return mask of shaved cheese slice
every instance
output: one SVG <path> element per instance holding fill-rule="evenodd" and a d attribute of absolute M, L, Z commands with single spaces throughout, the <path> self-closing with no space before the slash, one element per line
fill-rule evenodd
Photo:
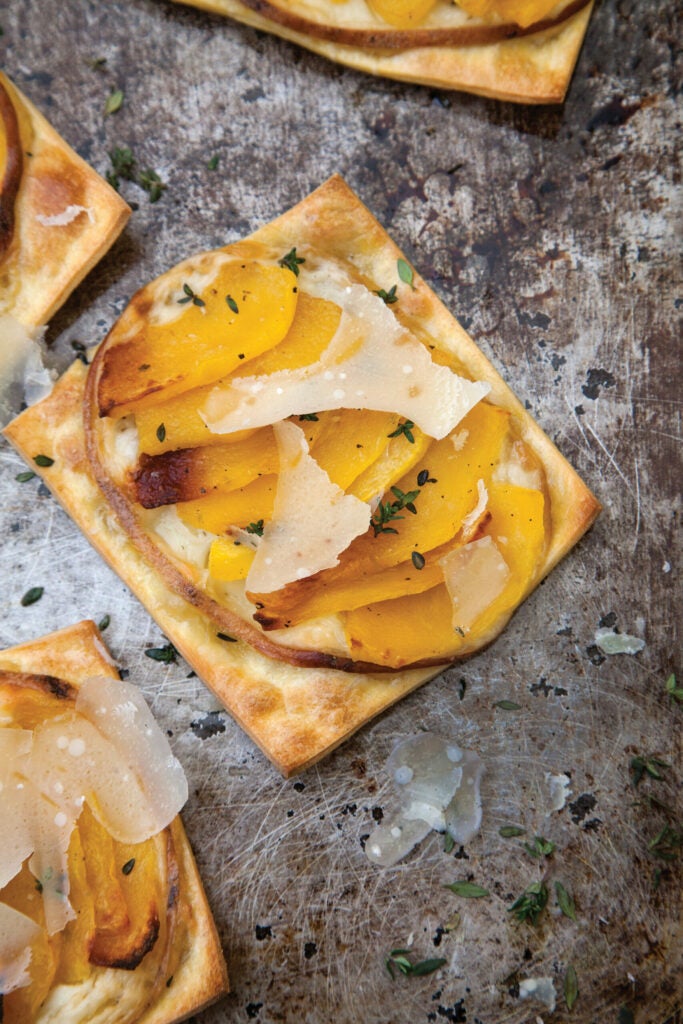
<path fill-rule="evenodd" d="M 120 761 L 127 764 L 141 783 L 151 810 L 147 824 L 143 829 L 146 838 L 166 827 L 186 802 L 188 795 L 188 784 L 181 765 L 172 753 L 168 740 L 156 722 L 139 689 L 131 684 L 107 677 L 92 677 L 81 685 L 76 701 L 76 710 L 90 721 L 97 729 L 117 750 Z"/>
<path fill-rule="evenodd" d="M 2 729 L 0 733 L 0 803 L 2 826 L 2 836 L 0 846 L 0 890 L 20 871 L 23 861 L 32 853 L 33 845 L 29 824 L 22 809 L 24 801 L 24 782 L 15 774 L 14 767 L 17 760 L 30 752 L 32 740 L 31 730 L 15 729 Z"/>
<path fill-rule="evenodd" d="M 353 539 L 368 530 L 371 512 L 370 506 L 340 489 L 310 455 L 304 432 L 293 423 L 285 421 L 274 426 L 280 457 L 280 469 L 272 519 L 266 526 L 246 580 L 247 591 L 253 593 L 270 593 L 293 581 L 337 565 L 339 554 L 347 548 Z"/>
<path fill-rule="evenodd" d="M 463 631 L 469 630 L 478 617 L 499 597 L 510 577 L 510 570 L 494 540 L 488 535 L 454 550 L 439 561 L 453 606 L 453 627 Z"/>
<path fill-rule="evenodd" d="M 478 522 L 485 510 L 488 502 L 488 492 L 483 480 L 481 479 L 477 481 L 478 496 L 478 500 L 476 505 L 472 511 L 464 517 L 462 527 L 466 536 Z"/>
<path fill-rule="evenodd" d="M 5 904 L 0 903 L 0 997 L 18 988 L 27 985 L 31 980 L 27 969 L 32 956 L 31 945 L 39 936 L 42 929 L 27 916 Z"/>
<path fill-rule="evenodd" d="M 25 784 L 25 810 L 30 824 L 34 850 L 28 862 L 29 869 L 40 884 L 45 918 L 45 926 L 49 935 L 62 931 L 68 922 L 77 917 L 69 901 L 68 849 L 72 833 L 83 802 L 82 797 L 73 798 L 70 806 L 66 804 L 59 805 L 52 801 L 28 779 Z"/>
<path fill-rule="evenodd" d="M 403 327 L 380 298 L 361 285 L 342 286 L 333 280 L 317 284 L 318 296 L 337 303 L 343 310 L 339 326 L 330 344 L 318 362 L 294 370 L 284 370 L 268 375 L 237 378 L 212 390 L 200 414 L 210 431 L 220 434 L 271 424 L 295 414 L 303 415 L 331 409 L 357 408 L 394 412 L 416 423 L 424 432 L 437 439 L 445 437 L 490 389 L 489 383 L 469 381 L 433 362 L 427 349 Z"/>
<path fill-rule="evenodd" d="M 382 867 L 391 867 L 405 856 L 432 830 L 449 833 L 457 843 L 465 843 L 480 829 L 482 810 L 479 785 L 484 768 L 482 761 L 475 752 L 462 750 L 457 744 L 431 733 L 427 732 L 406 739 L 398 744 L 388 759 L 387 766 L 399 798 L 400 808 L 397 813 L 385 819 L 373 830 L 366 843 L 365 852 L 371 862 Z"/>

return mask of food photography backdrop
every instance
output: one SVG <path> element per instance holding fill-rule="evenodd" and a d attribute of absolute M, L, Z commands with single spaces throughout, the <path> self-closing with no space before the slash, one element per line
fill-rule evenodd
<path fill-rule="evenodd" d="M 190 797 L 183 814 L 228 960 L 233 992 L 193 1019 L 199 1024 L 230 1022 L 372 1024 L 573 1022 L 680 1024 L 683 999 L 681 732 L 683 707 L 666 682 L 680 667 L 680 404 L 681 238 L 680 143 L 681 41 L 673 4 L 597 3 L 564 105 L 526 107 L 365 76 L 233 21 L 163 0 L 5 0 L 0 10 L 0 65 L 78 153 L 103 175 L 112 171 L 111 153 L 128 146 L 139 168 L 159 177 L 119 184 L 134 213 L 120 239 L 50 322 L 47 363 L 62 372 L 80 348 L 100 342 L 137 288 L 194 252 L 235 241 L 286 210 L 335 172 L 343 176 L 469 333 L 605 506 L 597 524 L 523 605 L 492 647 L 425 684 L 299 777 L 284 780 L 180 658 L 163 662 L 145 655 L 167 643 L 152 619 L 95 552 L 38 479 L 16 481 L 25 465 L 4 440 L 0 446 L 0 646 L 11 646 L 85 618 L 108 623 L 103 635 L 117 664 L 142 690 L 188 776 Z M 425 729 L 452 740 L 484 760 L 482 829 L 463 847 L 433 833 L 394 869 L 370 865 L 362 846 L 376 823 L 396 806 L 385 762 L 397 742 Z M 535 926 L 508 911 L 528 885 L 544 879 L 551 897 Z M 638 654 L 607 654 L 595 643 L 598 630 L 613 630 L 645 641 Z M 444 958 L 437 971 L 390 976 L 385 960 L 398 948 L 414 963 Z M 520 996 L 520 981 L 552 977 L 557 1006 Z M 563 806 L 554 809 L 548 776 L 567 776 Z M 489 895 L 470 899 L 445 886 L 473 881 Z M 558 907 L 556 881 L 572 896 L 576 919 Z M 554 844 L 551 856 L 530 855 L 536 835 Z M 31 587 L 44 587 L 41 600 L 23 607 L 20 599 Z M 565 996 L 574 971 L 579 998 Z M 523 836 L 505 835 L 507 825 L 526 829 Z"/>

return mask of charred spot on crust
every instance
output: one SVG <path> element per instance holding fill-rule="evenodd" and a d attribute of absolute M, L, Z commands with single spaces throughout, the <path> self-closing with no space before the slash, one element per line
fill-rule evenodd
<path fill-rule="evenodd" d="M 187 479 L 191 472 L 194 459 L 194 449 L 184 449 L 179 451 L 171 451 L 152 456 L 144 453 L 140 456 L 138 467 L 133 477 L 133 482 L 137 501 L 147 510 L 184 500 Z"/>
<path fill-rule="evenodd" d="M 109 957 L 96 951 L 91 951 L 89 958 L 90 962 L 96 966 L 116 968 L 124 970 L 135 970 L 154 946 L 159 936 L 160 922 L 156 910 L 150 917 L 145 932 L 135 947 L 127 952 L 125 956 L 118 957 L 114 956 Z"/>
<path fill-rule="evenodd" d="M 78 691 L 67 681 L 60 678 L 44 674 L 33 674 L 0 670 L 0 681 L 12 685 L 46 692 L 59 699 L 74 700 Z"/>

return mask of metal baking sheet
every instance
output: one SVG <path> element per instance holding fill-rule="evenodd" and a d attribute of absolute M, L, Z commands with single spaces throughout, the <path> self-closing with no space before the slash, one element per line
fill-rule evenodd
<path fill-rule="evenodd" d="M 521 609 L 493 647 L 417 691 L 300 778 L 284 781 L 183 664 L 153 663 L 143 651 L 164 641 L 155 625 L 37 481 L 16 482 L 23 465 L 4 442 L 0 448 L 1 596 L 0 643 L 6 647 L 84 618 L 111 618 L 105 637 L 118 663 L 140 684 L 188 774 L 191 794 L 184 815 L 230 965 L 233 994 L 195 1018 L 197 1023 L 416 1024 L 420 1022 L 660 1024 L 681 1019 L 683 968 L 680 835 L 683 708 L 665 692 L 665 680 L 680 667 L 680 323 L 683 289 L 680 271 L 680 27 L 666 4 L 598 4 L 565 106 L 533 109 L 365 77 L 229 21 L 161 0 L 7 0 L 0 11 L 2 66 L 79 153 L 104 174 L 114 147 L 130 146 L 141 169 L 154 169 L 167 186 L 155 204 L 135 183 L 123 182 L 122 193 L 136 207 L 124 235 L 49 325 L 49 363 L 61 371 L 73 357 L 73 343 L 98 343 L 137 287 L 194 251 L 235 240 L 286 209 L 335 171 L 342 173 L 504 375 L 605 505 L 598 524 Z M 363 841 L 393 802 L 384 764 L 396 741 L 426 728 L 477 751 L 486 763 L 482 831 L 465 847 L 447 851 L 436 833 L 395 869 L 378 870 L 364 857 Z M 545 876 L 552 896 L 536 927 L 515 921 L 508 908 L 526 886 Z M 430 976 L 390 978 L 384 962 L 394 948 L 410 948 L 413 962 L 441 956 L 446 964 Z M 602 655 L 594 643 L 601 622 L 646 640 L 638 655 Z M 543 975 L 554 979 L 558 1009 L 519 996 L 519 981 Z M 571 792 L 563 809 L 549 812 L 548 774 L 567 774 Z M 487 899 L 463 900 L 443 886 L 464 878 L 490 889 Z M 633 786 L 631 760 L 655 756 L 668 766 Z M 537 834 L 556 843 L 551 858 L 535 860 L 523 848 Z M 577 921 L 558 913 L 554 882 L 573 893 Z M 580 996 L 570 1013 L 562 990 L 569 965 L 575 968 Z M 41 601 L 23 608 L 20 598 L 32 585 L 45 587 Z M 117 88 L 125 94 L 119 111 L 105 116 L 105 100 Z M 503 839 L 498 830 L 507 823 L 526 827 L 525 837 Z M 671 860 L 660 859 L 664 828 Z"/>

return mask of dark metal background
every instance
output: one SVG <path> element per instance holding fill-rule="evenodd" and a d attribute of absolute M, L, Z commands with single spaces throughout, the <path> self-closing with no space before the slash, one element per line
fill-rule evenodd
<path fill-rule="evenodd" d="M 0 449 L 1 644 L 10 646 L 82 618 L 112 615 L 106 638 L 117 660 L 141 686 L 189 773 L 192 795 L 184 814 L 230 963 L 234 994 L 196 1021 L 379 1024 L 569 1022 L 660 1024 L 682 1004 L 681 859 L 657 861 L 648 846 L 668 821 L 681 829 L 682 709 L 665 696 L 664 679 L 680 665 L 680 321 L 681 317 L 680 52 L 675 3 L 603 2 L 595 11 L 567 100 L 562 108 L 524 108 L 364 77 L 234 23 L 161 0 L 6 0 L 0 11 L 2 66 L 72 145 L 102 173 L 114 146 L 131 146 L 141 168 L 153 167 L 169 185 L 156 205 L 134 184 L 124 183 L 122 193 L 138 206 L 122 238 L 55 318 L 49 330 L 52 363 L 62 370 L 73 356 L 71 342 L 97 343 L 138 286 L 192 252 L 234 240 L 286 209 L 333 172 L 341 172 L 469 331 L 601 499 L 606 509 L 594 529 L 518 613 L 506 633 L 491 649 L 412 695 L 299 780 L 283 781 L 182 664 L 163 666 L 143 657 L 144 647 L 162 642 L 157 628 L 38 483 L 18 484 L 19 460 L 4 443 Z M 397 869 L 381 872 L 367 863 L 360 844 L 392 797 L 382 768 L 395 741 L 419 728 L 433 729 L 477 750 L 486 761 L 483 831 L 465 849 L 446 854 L 437 835 Z M 550 907 L 537 927 L 514 923 L 506 908 L 544 869 L 574 892 L 580 918 L 575 924 Z M 391 981 L 383 965 L 389 949 L 411 945 L 416 959 L 443 955 L 448 963 L 437 975 Z M 639 655 L 601 656 L 593 641 L 601 620 L 647 639 Z M 510 821 L 556 841 L 556 854 L 542 866 L 497 830 Z M 518 978 L 554 976 L 558 1011 L 516 997 Z M 661 783 L 649 778 L 633 789 L 628 761 L 638 755 L 655 755 L 670 764 Z M 566 808 L 548 815 L 546 772 L 569 774 L 572 792 Z M 490 900 L 460 901 L 442 885 L 467 876 L 491 889 Z M 561 985 L 570 962 L 577 971 L 580 996 L 571 1014 L 565 1008 Z M 121 111 L 103 117 L 105 99 L 117 87 L 126 93 Z M 41 602 L 22 609 L 19 598 L 34 584 L 46 587 Z M 515 713 L 493 706 L 504 697 L 522 705 Z"/>

